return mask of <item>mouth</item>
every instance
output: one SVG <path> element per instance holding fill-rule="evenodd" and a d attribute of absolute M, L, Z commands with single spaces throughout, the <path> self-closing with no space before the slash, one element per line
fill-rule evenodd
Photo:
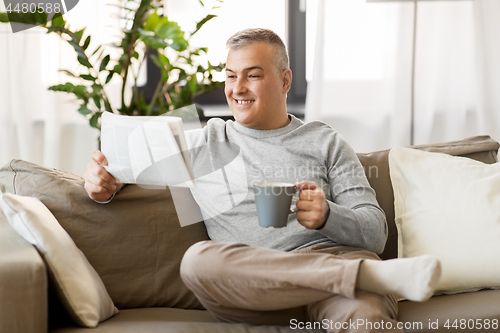
<path fill-rule="evenodd" d="M 249 104 L 254 102 L 256 100 L 248 100 L 238 99 L 234 99 L 238 105 L 244 105 Z"/>

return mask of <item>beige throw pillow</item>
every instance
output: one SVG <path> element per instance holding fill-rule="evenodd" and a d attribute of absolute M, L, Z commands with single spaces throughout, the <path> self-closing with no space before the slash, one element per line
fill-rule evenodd
<path fill-rule="evenodd" d="M 21 160 L 13 160 L 0 169 L 0 191 L 26 196 L 39 198 L 51 212 L 98 273 L 117 308 L 169 307 L 187 309 L 204 309 L 194 294 L 184 285 L 179 273 L 180 262 L 186 250 L 196 242 L 209 239 L 203 223 L 181 227 L 170 190 L 148 190 L 135 185 L 126 185 L 109 204 L 99 204 L 90 199 L 84 188 L 84 181 L 82 177 L 66 171 L 45 167 Z"/>
<path fill-rule="evenodd" d="M 440 259 L 442 266 L 442 276 L 437 288 L 438 292 L 453 293 L 500 287 L 500 266 L 498 262 L 500 255 L 500 163 L 486 164 L 466 158 L 437 153 L 432 153 L 406 148 L 393 148 L 389 156 L 390 174 L 395 196 L 395 220 L 398 231 L 398 257 L 410 257 L 429 253 Z"/>
<path fill-rule="evenodd" d="M 6 193 L 0 195 L 0 206 L 12 227 L 26 240 L 37 248 L 47 265 L 49 272 L 49 277 L 53 283 L 60 299 L 65 308 L 76 324 L 86 327 L 96 327 L 99 323 L 118 313 L 101 279 L 83 254 L 76 246 L 72 239 L 60 225 L 52 214 L 39 199 Z"/>

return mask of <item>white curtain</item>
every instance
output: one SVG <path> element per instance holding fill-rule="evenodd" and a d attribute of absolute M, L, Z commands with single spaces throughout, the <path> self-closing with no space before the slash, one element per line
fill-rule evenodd
<path fill-rule="evenodd" d="M 78 105 L 72 96 L 62 93 L 48 92 L 47 88 L 52 85 L 68 81 L 68 77 L 59 71 L 59 69 L 77 70 L 79 68 L 73 49 L 54 34 L 47 35 L 42 28 L 35 28 L 12 34 L 10 25 L 0 23 L 0 165 L 4 165 L 14 158 L 25 160 L 46 166 L 63 169 L 82 175 L 90 158 L 90 151 L 97 149 L 98 131 L 89 127 L 87 120 L 77 113 Z M 118 19 L 110 16 L 109 1 L 87 0 L 81 2 L 71 11 L 64 15 L 65 20 L 74 28 L 88 27 L 87 32 L 92 34 L 93 42 L 90 46 L 115 40 L 118 34 L 116 27 L 111 25 Z M 5 12 L 5 7 L 0 3 L 0 11 Z"/>
<path fill-rule="evenodd" d="M 411 94 L 414 8 L 417 8 L 415 63 L 414 144 L 421 144 L 456 140 L 475 135 L 487 134 L 500 141 L 500 48 L 498 41 L 500 30 L 500 2 L 496 0 L 452 1 L 422 1 L 416 6 L 411 2 L 368 3 L 364 0 L 319 0 L 308 2 L 308 29 L 314 28 L 317 37 L 312 46 L 308 59 L 313 59 L 313 71 L 309 75 L 308 95 L 306 105 L 306 120 L 323 120 L 339 131 L 358 152 L 386 149 L 398 145 L 409 145 L 411 141 Z"/>

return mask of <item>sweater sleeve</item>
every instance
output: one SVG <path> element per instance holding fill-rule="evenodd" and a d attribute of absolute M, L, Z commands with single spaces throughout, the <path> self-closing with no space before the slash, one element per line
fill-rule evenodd
<path fill-rule="evenodd" d="M 338 243 L 349 246 L 360 247 L 379 254 L 383 252 L 387 238 L 387 229 L 385 215 L 381 209 L 376 206 L 370 204 L 362 205 L 352 208 L 342 206 L 327 200 L 330 208 L 329 218 L 323 227 L 317 231 Z"/>
<path fill-rule="evenodd" d="M 361 164 L 355 153 L 340 135 L 336 135 L 331 147 L 329 159 L 329 170 L 328 174 L 330 194 L 326 196 L 332 200 L 327 200 L 330 208 L 329 216 L 325 224 L 318 232 L 338 243 L 349 246 L 360 247 L 379 254 L 384 250 L 388 232 L 385 214 L 378 204 L 375 193 L 369 184 Z"/>

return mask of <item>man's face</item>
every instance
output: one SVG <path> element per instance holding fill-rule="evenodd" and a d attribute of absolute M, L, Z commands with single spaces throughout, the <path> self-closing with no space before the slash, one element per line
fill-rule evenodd
<path fill-rule="evenodd" d="M 257 42 L 241 48 L 229 51 L 226 64 L 226 72 L 225 93 L 228 104 L 236 121 L 246 127 L 263 130 L 279 128 L 285 126 L 288 119 L 286 112 L 286 95 L 291 85 L 291 71 L 287 69 L 279 73 L 276 66 L 275 53 L 273 46 L 263 42 Z"/>

